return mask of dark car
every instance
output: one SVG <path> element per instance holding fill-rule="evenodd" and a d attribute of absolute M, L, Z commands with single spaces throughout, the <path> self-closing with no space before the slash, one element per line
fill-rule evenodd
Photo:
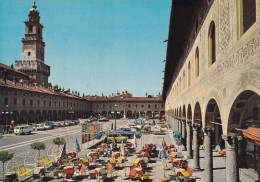
<path fill-rule="evenodd" d="M 106 117 L 101 117 L 99 120 L 99 122 L 106 122 L 110 120 Z"/>

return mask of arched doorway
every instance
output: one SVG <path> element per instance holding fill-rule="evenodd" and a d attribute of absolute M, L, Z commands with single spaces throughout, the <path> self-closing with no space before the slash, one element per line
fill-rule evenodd
<path fill-rule="evenodd" d="M 35 122 L 38 123 L 41 121 L 41 114 L 40 110 L 37 110 L 35 114 Z"/>
<path fill-rule="evenodd" d="M 29 123 L 33 123 L 34 121 L 34 111 L 30 110 L 28 114 L 28 121 Z"/>
<path fill-rule="evenodd" d="M 47 112 L 48 111 L 44 110 L 43 109 L 42 114 L 43 121 L 46 121 L 47 119 Z"/>
<path fill-rule="evenodd" d="M 160 115 L 161 117 L 165 116 L 165 111 L 160 111 Z M 172 113 L 172 109 L 171 112 Z M 173 114 L 171 114 L 171 115 L 172 115 Z"/>
<path fill-rule="evenodd" d="M 16 125 L 18 123 L 19 119 L 19 112 L 16 110 L 12 112 L 14 113 L 11 115 L 11 121 L 13 121 Z"/>
<path fill-rule="evenodd" d="M 59 110 L 57 114 L 57 120 L 59 120 L 60 121 L 62 117 L 61 110 Z"/>
<path fill-rule="evenodd" d="M 53 120 L 56 121 L 57 121 L 57 111 L 55 109 L 53 112 Z"/>
<path fill-rule="evenodd" d="M 26 124 L 28 119 L 27 118 L 27 112 L 24 110 L 22 110 L 20 114 L 20 120 L 19 124 Z"/>
<path fill-rule="evenodd" d="M 127 113 L 127 118 L 133 118 L 132 111 L 128 110 Z"/>
<path fill-rule="evenodd" d="M 152 112 L 151 111 L 147 111 L 146 116 L 150 117 L 151 119 L 152 115 Z"/>
<path fill-rule="evenodd" d="M 235 135 L 237 136 L 242 135 L 242 140 L 238 144 L 238 160 L 239 158 L 238 164 L 239 168 L 245 168 L 254 169 L 257 173 L 259 178 L 260 174 L 260 145 L 253 139 L 246 138 L 248 129 L 260 129 L 260 96 L 254 92 L 247 90 L 239 94 L 233 103 L 232 107 L 229 114 L 228 125 L 228 135 Z"/>
<path fill-rule="evenodd" d="M 120 114 L 120 118 L 124 118 L 124 111 L 121 111 Z"/>
<path fill-rule="evenodd" d="M 198 102 L 195 104 L 194 115 L 194 124 L 198 124 L 200 125 L 198 133 L 199 133 L 199 144 L 201 145 L 203 144 L 203 140 L 204 136 L 202 129 L 202 117 L 200 105 Z"/>
<path fill-rule="evenodd" d="M 106 117 L 107 116 L 107 112 L 106 111 L 102 111 L 102 116 Z"/>
<path fill-rule="evenodd" d="M 220 152 L 225 146 L 224 141 L 222 138 L 223 133 L 222 126 L 221 118 L 219 110 L 218 105 L 215 99 L 210 99 L 207 105 L 206 109 L 205 124 L 205 128 L 213 128 L 213 134 L 211 138 L 212 140 L 211 144 L 215 147 L 214 148 Z"/>
<path fill-rule="evenodd" d="M 158 117 L 159 113 L 158 111 L 154 111 L 153 113 L 153 117 L 155 117 L 157 115 Z"/>
<path fill-rule="evenodd" d="M 93 111 L 89 111 L 89 117 L 94 117 L 94 112 Z"/>
<path fill-rule="evenodd" d="M 50 109 L 48 112 L 48 119 L 47 117 L 48 121 L 50 121 L 52 120 L 52 111 Z"/>
<path fill-rule="evenodd" d="M 66 116 L 66 111 L 64 110 L 63 109 L 62 114 L 61 120 L 65 120 Z"/>

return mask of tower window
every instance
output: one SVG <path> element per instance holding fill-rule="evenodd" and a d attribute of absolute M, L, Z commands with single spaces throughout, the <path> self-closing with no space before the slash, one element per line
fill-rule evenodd
<path fill-rule="evenodd" d="M 31 52 L 28 52 L 28 56 L 32 55 L 31 54 Z"/>
<path fill-rule="evenodd" d="M 41 32 L 40 28 L 38 28 L 38 29 L 38 33 L 40 36 Z"/>
<path fill-rule="evenodd" d="M 28 32 L 31 33 L 32 33 L 32 26 L 29 26 L 28 28 Z"/>

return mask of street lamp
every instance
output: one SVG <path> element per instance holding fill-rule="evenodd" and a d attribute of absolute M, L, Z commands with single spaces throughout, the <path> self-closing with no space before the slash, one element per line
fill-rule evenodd
<path fill-rule="evenodd" d="M 6 111 L 2 111 L 2 115 L 5 115 L 5 130 L 4 128 L 5 133 L 8 133 L 7 127 L 8 129 L 7 122 L 7 118 L 8 114 L 12 115 L 13 113 L 11 110 L 9 113 L 8 109 L 8 105 L 6 105 Z M 3 124 L 4 126 L 4 123 Z"/>
<path fill-rule="evenodd" d="M 117 126 L 116 125 L 116 117 L 117 113 L 116 109 L 117 105 L 115 103 L 115 113 L 114 111 L 115 117 L 115 127 L 114 127 L 116 131 Z"/>
<path fill-rule="evenodd" d="M 68 112 L 71 116 L 71 121 L 72 119 L 72 114 L 74 114 L 74 111 L 71 107 L 70 110 Z"/>

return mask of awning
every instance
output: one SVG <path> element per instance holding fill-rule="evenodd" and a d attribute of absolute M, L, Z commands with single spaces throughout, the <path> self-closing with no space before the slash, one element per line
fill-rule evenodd
<path fill-rule="evenodd" d="M 248 139 L 252 142 L 259 146 L 260 146 L 260 128 L 254 128 L 250 127 L 245 130 L 243 130 L 243 136 L 247 139 Z"/>

